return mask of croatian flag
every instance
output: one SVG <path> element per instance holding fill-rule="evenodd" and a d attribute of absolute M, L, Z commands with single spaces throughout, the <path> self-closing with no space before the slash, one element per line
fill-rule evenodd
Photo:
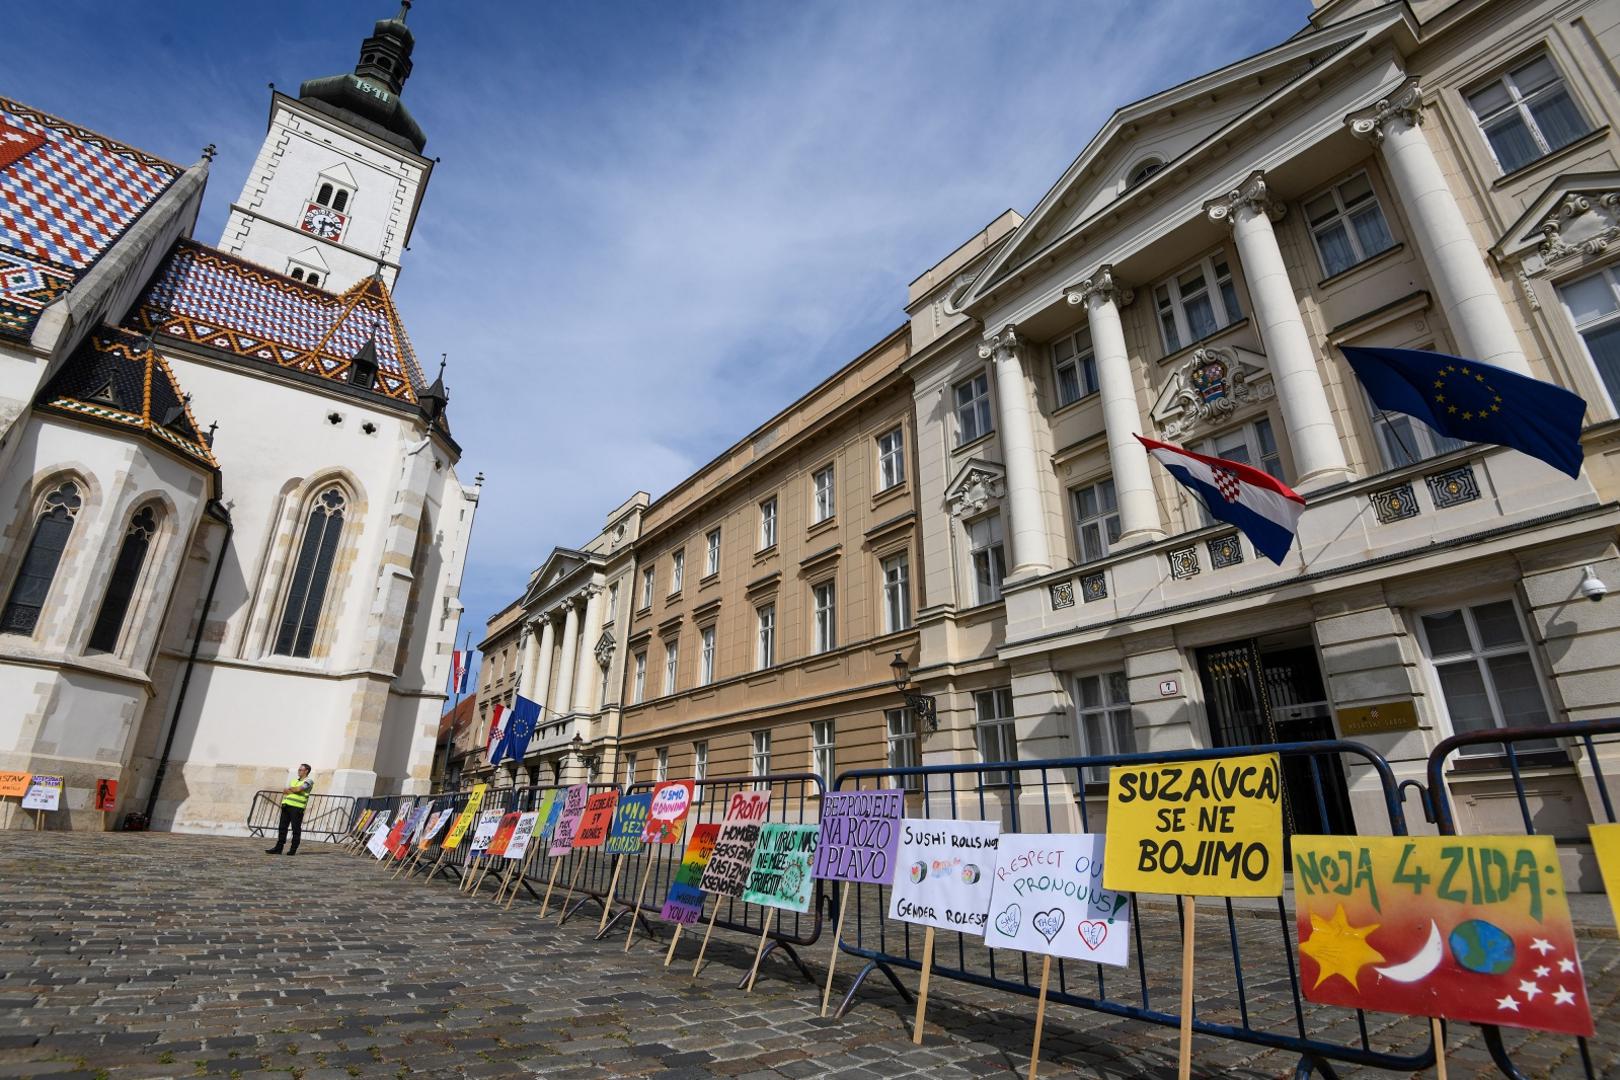
<path fill-rule="evenodd" d="M 466 694 L 470 667 L 471 651 L 453 650 L 452 692 L 458 694 Z"/>
<path fill-rule="evenodd" d="M 1263 471 L 1241 463 L 1196 453 L 1168 444 L 1137 436 L 1149 454 L 1165 466 L 1179 482 L 1197 494 L 1213 517 L 1238 527 L 1250 540 L 1256 550 L 1280 566 L 1295 538 L 1298 520 L 1306 501 L 1290 488 Z"/>
<path fill-rule="evenodd" d="M 491 765 L 496 764 L 495 753 L 502 744 L 505 724 L 504 719 L 507 710 L 503 704 L 497 703 L 493 705 L 491 725 L 486 744 L 486 755 Z"/>

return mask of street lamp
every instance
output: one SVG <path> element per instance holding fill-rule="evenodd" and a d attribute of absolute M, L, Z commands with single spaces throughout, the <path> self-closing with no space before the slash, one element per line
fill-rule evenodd
<path fill-rule="evenodd" d="M 937 732 L 938 724 L 935 697 L 920 694 L 908 689 L 910 681 L 910 666 L 902 654 L 897 651 L 890 665 L 896 689 L 900 691 L 909 709 L 925 724 L 930 733 Z"/>

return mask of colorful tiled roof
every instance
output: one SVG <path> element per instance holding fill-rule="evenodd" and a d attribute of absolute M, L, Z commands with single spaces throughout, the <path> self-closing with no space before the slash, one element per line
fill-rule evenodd
<path fill-rule="evenodd" d="M 38 406 L 143 432 L 176 451 L 213 469 L 218 467 L 207 441 L 203 438 L 171 368 L 146 338 L 123 330 L 102 328 L 85 340 L 39 394 Z"/>
<path fill-rule="evenodd" d="M 423 383 L 421 370 L 386 286 L 377 277 L 366 278 L 338 296 L 189 240 L 180 240 L 134 307 L 131 318 L 137 329 L 153 331 L 237 356 L 347 382 L 351 363 L 368 341 L 374 341 L 377 364 L 375 390 L 392 398 L 414 402 Z"/>
<path fill-rule="evenodd" d="M 27 338 L 44 308 L 72 287 L 182 172 L 181 167 L 0 96 L 0 334 Z"/>

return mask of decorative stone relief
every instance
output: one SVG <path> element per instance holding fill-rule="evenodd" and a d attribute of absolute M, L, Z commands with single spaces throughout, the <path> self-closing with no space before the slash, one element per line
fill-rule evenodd
<path fill-rule="evenodd" d="M 1263 172 L 1256 169 L 1238 187 L 1215 199 L 1208 201 L 1205 205 L 1206 214 L 1209 220 L 1217 224 L 1234 224 L 1239 210 L 1246 208 L 1265 213 L 1272 222 L 1281 221 L 1286 211 L 1286 206 L 1273 200 Z"/>
<path fill-rule="evenodd" d="M 615 640 L 613 634 L 609 631 L 604 631 L 594 646 L 594 651 L 599 665 L 605 670 L 610 666 L 615 648 Z"/>
<path fill-rule="evenodd" d="M 1074 607 L 1076 602 L 1074 585 L 1072 581 L 1066 581 L 1050 586 L 1051 603 L 1054 610 Z"/>
<path fill-rule="evenodd" d="M 1620 238 L 1620 191 L 1600 192 L 1573 192 L 1565 196 L 1556 209 L 1539 227 L 1543 237 L 1538 246 L 1538 251 L 1545 263 L 1549 265 L 1573 256 L 1602 254 Z"/>
<path fill-rule="evenodd" d="M 1262 355 L 1232 346 L 1196 349 L 1189 358 L 1172 370 L 1152 410 L 1152 416 L 1163 436 L 1172 441 L 1180 441 L 1204 428 L 1224 425 L 1237 412 L 1248 405 L 1266 402 L 1275 396 L 1274 383 Z"/>
<path fill-rule="evenodd" d="M 1065 296 L 1068 304 L 1075 306 L 1085 306 L 1092 294 L 1099 294 L 1114 302 L 1120 308 L 1128 305 L 1134 300 L 1134 291 L 1118 282 L 1114 276 L 1111 264 L 1103 264 L 1094 272 L 1092 276 L 1065 290 Z"/>
<path fill-rule="evenodd" d="M 974 458 L 966 464 L 947 490 L 946 497 L 952 516 L 958 518 L 973 517 L 985 511 L 1005 496 L 1005 483 L 1004 474 L 1000 467 Z"/>
<path fill-rule="evenodd" d="M 1244 554 L 1239 537 L 1235 534 L 1210 539 L 1207 543 L 1212 569 L 1219 569 L 1241 564 L 1244 560 Z"/>
<path fill-rule="evenodd" d="M 1182 580 L 1189 579 L 1199 574 L 1200 570 L 1196 546 L 1190 545 L 1184 547 L 1170 550 L 1167 555 L 1170 572 L 1173 579 Z"/>
<path fill-rule="evenodd" d="M 1392 487 L 1371 492 L 1369 498 L 1379 523 L 1387 524 L 1417 516 L 1419 510 L 1411 484 L 1399 484 Z"/>
<path fill-rule="evenodd" d="M 1106 598 L 1108 594 L 1106 576 L 1104 572 L 1100 571 L 1082 576 L 1080 580 L 1082 597 L 1083 601 L 1087 603 Z"/>
<path fill-rule="evenodd" d="M 1393 120 L 1401 120 L 1414 127 L 1422 123 L 1422 89 L 1417 79 L 1413 78 L 1403 83 L 1393 92 L 1370 107 L 1353 113 L 1347 118 L 1352 134 L 1375 145 L 1380 145 L 1384 138 L 1386 124 Z"/>
<path fill-rule="evenodd" d="M 1436 508 L 1443 509 L 1476 500 L 1481 496 L 1478 484 L 1471 466 L 1465 464 L 1443 472 L 1427 476 L 1426 481 Z"/>
<path fill-rule="evenodd" d="M 994 357 L 997 361 L 1015 358 L 1023 342 L 1014 324 L 1008 324 L 1000 333 L 986 338 L 978 347 L 979 358 L 988 360 Z"/>

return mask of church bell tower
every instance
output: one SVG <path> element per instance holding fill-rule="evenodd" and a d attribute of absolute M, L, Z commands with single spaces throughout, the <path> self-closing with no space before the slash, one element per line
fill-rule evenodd
<path fill-rule="evenodd" d="M 406 21 L 411 2 L 404 0 L 396 16 L 378 21 L 362 43 L 353 72 L 304 81 L 296 98 L 273 90 L 267 135 L 238 199 L 232 205 L 219 245 L 222 250 L 332 292 L 340 292 L 375 273 L 392 289 L 434 163 L 422 154 L 427 138 L 399 96 L 412 70 L 414 36 Z"/>

